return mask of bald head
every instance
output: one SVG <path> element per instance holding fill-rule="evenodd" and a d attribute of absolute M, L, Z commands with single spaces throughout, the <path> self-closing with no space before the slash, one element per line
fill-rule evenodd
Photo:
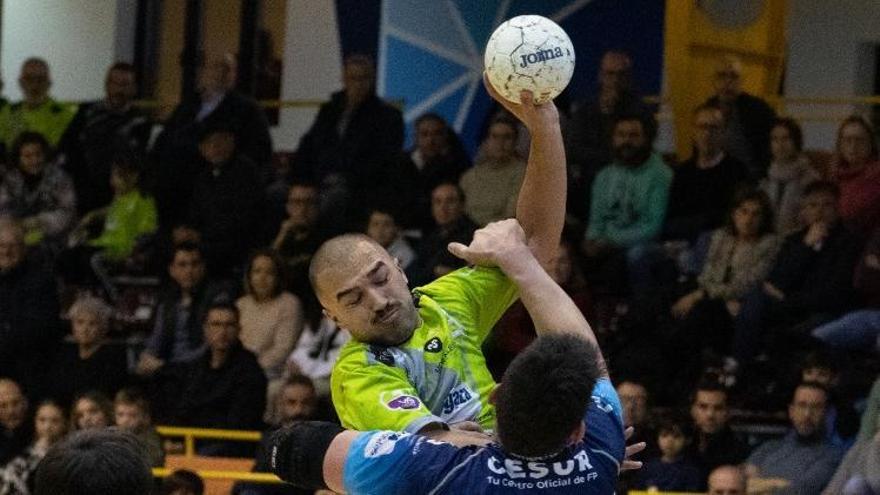
<path fill-rule="evenodd" d="M 309 273 L 311 284 L 327 316 L 343 328 L 349 331 L 354 339 L 361 342 L 389 345 L 397 345 L 409 339 L 418 324 L 419 318 L 403 272 L 396 260 L 373 240 L 363 234 L 348 234 L 331 239 L 323 244 L 312 258 Z"/>
<path fill-rule="evenodd" d="M 26 421 L 27 401 L 23 394 L 21 389 L 15 381 L 8 379 L 0 379 L 0 427 L 7 430 L 13 430 L 19 428 Z"/>
<path fill-rule="evenodd" d="M 717 468 L 710 473 L 708 480 L 708 495 L 746 495 L 746 478 L 742 469 L 736 466 L 730 465 L 725 465 Z"/>

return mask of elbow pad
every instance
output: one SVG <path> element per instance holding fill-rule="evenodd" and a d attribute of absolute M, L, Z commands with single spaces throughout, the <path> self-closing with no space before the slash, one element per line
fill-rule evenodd
<path fill-rule="evenodd" d="M 323 474 L 323 464 L 325 455 L 333 439 L 345 429 L 333 423 L 312 421 L 300 421 L 289 427 L 280 429 L 274 433 L 271 438 L 270 463 L 272 471 L 281 479 L 298 487 L 309 489 L 327 489 Z"/>

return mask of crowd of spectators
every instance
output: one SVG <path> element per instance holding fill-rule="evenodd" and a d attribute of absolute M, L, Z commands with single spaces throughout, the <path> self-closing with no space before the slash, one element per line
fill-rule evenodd
<path fill-rule="evenodd" d="M 133 66 L 120 62 L 108 68 L 104 99 L 75 107 L 52 99 L 49 65 L 39 57 L 26 60 L 18 77 L 25 99 L 0 108 L 0 139 L 5 151 L 0 191 L 0 493 L 28 493 L 36 463 L 67 431 L 113 427 L 133 433 L 148 447 L 153 465 L 160 465 L 166 449 L 151 424 L 265 430 L 303 418 L 332 418 L 328 376 L 348 333 L 323 313 L 307 279 L 309 259 L 325 239 L 342 232 L 363 231 L 394 255 L 416 287 L 462 266 L 445 248 L 449 242 L 467 243 L 478 227 L 512 216 L 527 162 L 517 144 L 522 128 L 503 112 L 490 115 L 480 149 L 470 158 L 450 125 L 439 114 L 427 113 L 414 122 L 415 147 L 405 151 L 402 112 L 375 95 L 373 61 L 357 54 L 344 61 L 344 88 L 325 103 L 284 170 L 276 167 L 267 117 L 253 98 L 236 90 L 236 66 L 231 56 L 207 60 L 199 68 L 197 93 L 186 97 L 162 124 L 132 103 L 138 89 Z M 601 59 L 596 95 L 577 95 L 573 108 L 562 108 L 569 174 L 568 221 L 551 275 L 573 298 L 592 323 L 605 351 L 629 423 L 647 444 L 645 469 L 622 476 L 621 492 L 632 487 L 736 493 L 749 489 L 790 493 L 869 493 L 880 490 L 875 464 L 880 380 L 865 400 L 880 343 L 880 169 L 876 136 L 868 121 L 855 115 L 842 122 L 829 161 L 806 152 L 798 122 L 777 116 L 766 102 L 741 90 L 742 66 L 735 58 L 722 59 L 715 72 L 715 94 L 693 111 L 693 155 L 680 163 L 653 150 L 657 124 L 631 80 L 633 62 L 624 52 L 610 51 Z M 493 374 L 500 377 L 509 361 L 535 337 L 523 305 L 515 303 L 497 325 L 484 350 Z M 145 332 L 128 330 L 118 317 L 124 303 L 125 274 L 158 278 Z M 791 420 L 790 432 L 766 442 L 731 428 L 732 411 L 745 408 Z M 255 452 L 231 442 L 201 442 L 199 454 L 247 456 Z M 268 493 L 274 488 L 240 485 L 240 494 Z"/>

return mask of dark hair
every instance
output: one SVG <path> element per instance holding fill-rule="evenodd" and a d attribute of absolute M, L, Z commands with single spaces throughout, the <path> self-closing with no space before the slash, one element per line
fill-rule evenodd
<path fill-rule="evenodd" d="M 392 220 L 396 226 L 400 227 L 399 214 L 394 209 L 384 205 L 371 206 L 367 211 L 367 215 L 365 219 L 363 231 L 366 232 L 369 226 L 371 219 L 374 214 L 381 214 L 389 216 Z"/>
<path fill-rule="evenodd" d="M 728 391 L 720 382 L 720 378 L 718 375 L 709 373 L 703 376 L 698 382 L 690 396 L 690 404 L 694 403 L 699 392 L 722 393 L 725 399 L 725 403 L 727 403 L 728 397 Z"/>
<path fill-rule="evenodd" d="M 126 72 L 134 74 L 136 73 L 135 67 L 131 63 L 119 61 L 114 63 L 109 67 L 108 72 L 117 71 Z"/>
<path fill-rule="evenodd" d="M 788 132 L 789 136 L 793 143 L 795 148 L 799 153 L 803 148 L 803 135 L 801 127 L 795 119 L 788 117 L 778 117 L 774 123 L 771 131 L 777 127 L 784 127 Z"/>
<path fill-rule="evenodd" d="M 840 149 L 840 143 L 843 129 L 847 126 L 853 124 L 861 126 L 866 133 L 868 134 L 871 148 L 870 157 L 874 159 L 878 159 L 878 145 L 873 126 L 863 117 L 859 115 L 851 115 L 842 121 L 838 128 L 835 150 L 839 153 Z"/>
<path fill-rule="evenodd" d="M 728 212 L 727 219 L 727 228 L 729 233 L 736 235 L 735 225 L 733 219 L 735 210 L 747 202 L 757 202 L 761 208 L 761 219 L 757 234 L 759 238 L 774 232 L 775 228 L 775 223 L 773 207 L 766 193 L 762 190 L 755 188 L 739 188 L 735 193 Z"/>
<path fill-rule="evenodd" d="M 623 122 L 638 121 L 641 125 L 643 131 L 645 135 L 647 145 L 652 145 L 656 137 L 657 129 L 656 119 L 651 114 L 641 113 L 626 112 L 614 117 L 612 127 L 611 125 L 612 134 L 619 124 Z"/>
<path fill-rule="evenodd" d="M 284 273 L 284 263 L 276 251 L 268 248 L 264 248 L 254 251 L 251 255 L 246 266 L 243 283 L 244 289 L 247 294 L 253 295 L 253 289 L 251 285 L 250 278 L 255 260 L 261 257 L 265 257 L 269 259 L 274 266 L 276 283 L 269 296 L 274 299 L 284 291 L 285 274 Z"/>
<path fill-rule="evenodd" d="M 688 439 L 693 438 L 694 434 L 693 425 L 691 419 L 679 411 L 673 411 L 661 416 L 657 424 L 656 430 L 658 435 L 668 433 L 680 435 Z"/>
<path fill-rule="evenodd" d="M 284 382 L 282 389 L 291 386 L 303 386 L 309 388 L 314 392 L 315 390 L 315 386 L 313 380 L 309 377 L 302 374 L 296 373 L 289 376 Z"/>
<path fill-rule="evenodd" d="M 203 251 L 200 245 L 196 243 L 192 242 L 181 242 L 172 246 L 171 255 L 169 260 L 169 264 L 173 262 L 178 252 L 197 252 L 202 259 L 203 257 Z"/>
<path fill-rule="evenodd" d="M 196 495 L 202 495 L 204 492 L 204 483 L 200 476 L 193 471 L 182 469 L 176 470 L 163 480 L 160 495 L 170 495 L 179 490 L 184 490 Z"/>
<path fill-rule="evenodd" d="M 149 459 L 141 442 L 134 436 L 124 432 L 108 430 L 93 430 L 74 433 L 52 448 L 38 465 L 35 476 L 35 495 L 116 495 L 122 493 L 129 495 L 147 495 L 151 493 L 153 483 Z"/>
<path fill-rule="evenodd" d="M 416 119 L 414 123 L 414 127 L 417 128 L 424 122 L 429 121 L 433 121 L 441 123 L 445 128 L 449 128 L 447 121 L 440 115 L 434 112 L 428 112 L 423 114 L 422 114 Z"/>
<path fill-rule="evenodd" d="M 805 356 L 800 368 L 801 370 L 816 369 L 826 369 L 836 374 L 840 371 L 840 367 L 833 353 L 825 349 L 818 349 L 809 353 Z"/>
<path fill-rule="evenodd" d="M 583 419 L 591 398 L 592 391 L 598 378 L 602 375 L 598 348 L 581 337 L 569 334 L 553 334 L 539 337 L 516 357 L 510 364 L 496 393 L 497 434 L 501 444 L 507 452 L 524 457 L 536 457 L 552 455 L 564 447 L 568 438 Z"/>
<path fill-rule="evenodd" d="M 802 196 L 804 198 L 808 197 L 815 194 L 828 194 L 833 196 L 837 199 L 839 199 L 841 195 L 838 185 L 833 182 L 822 180 L 818 180 L 810 183 L 805 187 Z"/>
<path fill-rule="evenodd" d="M 30 144 L 38 144 L 42 149 L 44 156 L 44 162 L 50 161 L 52 157 L 52 148 L 48 141 L 43 134 L 33 131 L 24 131 L 19 134 L 13 142 L 10 154 L 10 162 L 18 166 L 20 163 L 20 155 L 23 147 Z"/>
<path fill-rule="evenodd" d="M 80 394 L 75 397 L 72 403 L 71 414 L 71 431 L 79 431 L 80 429 L 77 423 L 76 405 L 82 400 L 87 400 L 96 404 L 106 417 L 109 425 L 112 425 L 114 420 L 113 405 L 110 399 L 104 393 L 95 390 L 91 390 Z"/>
<path fill-rule="evenodd" d="M 149 401 L 143 393 L 139 389 L 133 388 L 123 388 L 117 392 L 114 398 L 114 406 L 122 404 L 135 406 L 145 413 L 146 415 L 150 415 L 150 405 Z"/>
<path fill-rule="evenodd" d="M 204 318 L 203 322 L 207 322 L 210 312 L 217 310 L 228 311 L 233 313 L 238 321 L 240 314 L 238 308 L 226 294 L 221 294 L 209 303 L 204 313 Z"/>

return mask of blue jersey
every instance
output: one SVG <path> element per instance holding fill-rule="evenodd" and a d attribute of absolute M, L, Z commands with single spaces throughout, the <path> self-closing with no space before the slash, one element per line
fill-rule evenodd
<path fill-rule="evenodd" d="M 362 433 L 351 444 L 342 474 L 346 492 L 352 494 L 577 494 L 613 494 L 625 448 L 621 408 L 616 392 L 608 379 L 601 379 L 594 390 L 592 400 L 584 418 L 587 429 L 583 438 L 552 459 L 545 461 L 528 461 L 506 454 L 500 446 L 458 448 L 453 445 L 406 433 L 383 431 Z"/>

